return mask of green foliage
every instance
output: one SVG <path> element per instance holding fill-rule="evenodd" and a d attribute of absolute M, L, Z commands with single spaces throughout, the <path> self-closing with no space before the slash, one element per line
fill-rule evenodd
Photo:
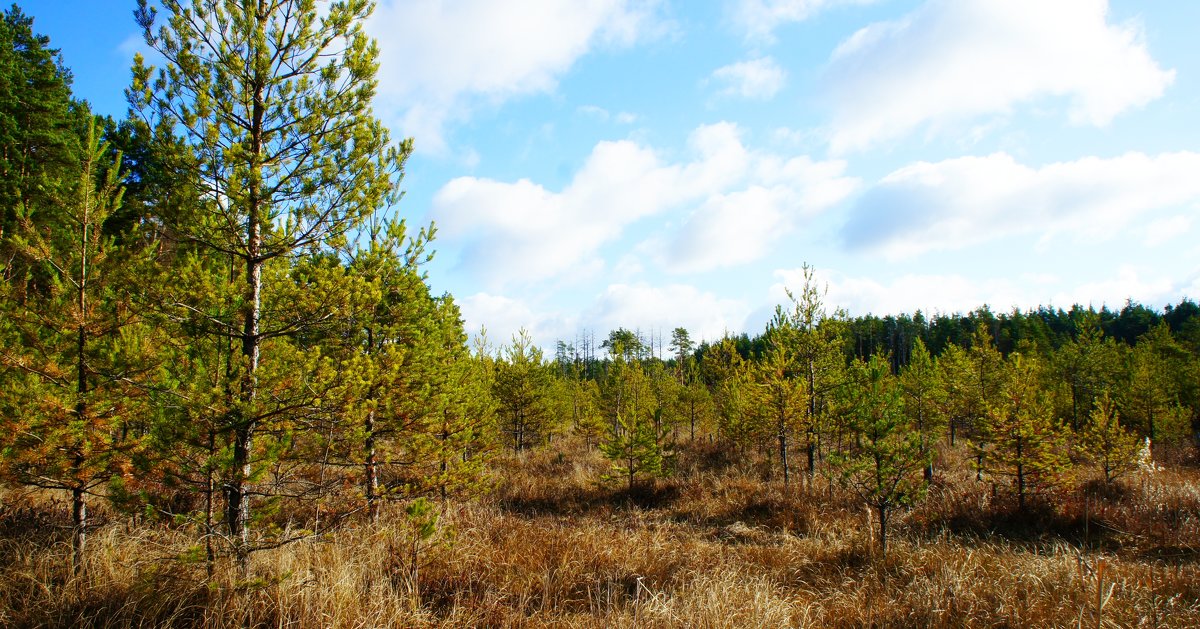
<path fill-rule="evenodd" d="M 1113 340 L 1103 335 L 1098 314 L 1087 311 L 1080 316 L 1076 338 L 1062 346 L 1053 356 L 1051 367 L 1056 377 L 1046 384 L 1057 384 L 1061 391 L 1058 415 L 1068 418 L 1068 424 L 1074 429 L 1080 428 L 1085 420 L 1093 411 L 1102 392 L 1112 389 L 1116 384 L 1121 365 L 1122 353 Z"/>
<path fill-rule="evenodd" d="M 139 273 L 145 270 L 143 252 L 118 244 L 103 233 L 102 225 L 121 203 L 120 156 L 112 157 L 93 124 L 87 129 L 76 181 L 56 180 L 44 199 L 46 206 L 19 205 L 14 226 L 4 234 L 4 248 L 12 253 L 9 282 L 0 282 L 0 300 L 6 313 L 0 320 L 0 374 L 6 393 L 0 400 L 0 470 L 6 478 L 23 484 L 70 491 L 75 529 L 75 556 L 77 568 L 88 526 L 86 497 L 115 475 L 125 473 L 145 427 L 141 423 L 143 396 L 127 383 L 153 359 L 149 332 L 129 310 Z"/>
<path fill-rule="evenodd" d="M 703 359 L 703 370 L 710 387 L 715 408 L 717 412 L 717 426 L 720 437 L 727 442 L 739 447 L 744 447 L 754 433 L 754 428 L 749 411 L 751 407 L 750 382 L 748 370 L 749 366 L 737 350 L 734 340 L 728 337 L 707 349 Z"/>
<path fill-rule="evenodd" d="M 674 357 L 676 376 L 681 386 L 687 385 L 687 377 L 693 372 L 692 355 L 695 346 L 687 329 L 682 327 L 673 329 L 669 348 L 672 352 Z"/>
<path fill-rule="evenodd" d="M 411 529 L 416 540 L 422 542 L 429 540 L 436 533 L 439 516 L 432 502 L 420 496 L 408 504 L 405 509 L 406 520 L 407 524 Z"/>
<path fill-rule="evenodd" d="M 1106 483 L 1110 483 L 1117 479 L 1138 469 L 1142 444 L 1137 434 L 1121 425 L 1119 413 L 1107 392 L 1104 392 L 1097 401 L 1096 407 L 1092 410 L 1089 421 L 1083 428 L 1078 439 L 1078 446 L 1084 456 L 1098 466 L 1102 472 Z"/>
<path fill-rule="evenodd" d="M 620 415 L 607 440 L 600 445 L 600 450 L 613 464 L 612 473 L 604 477 L 608 480 L 625 480 L 629 491 L 634 490 L 636 478 L 640 476 L 652 478 L 668 476 L 670 469 L 668 464 L 671 454 L 667 444 L 668 434 L 664 431 L 656 429 L 653 414 L 631 410 L 626 414 Z"/>
<path fill-rule="evenodd" d="M 195 203 L 177 208 L 166 229 L 190 248 L 190 283 L 166 283 L 157 299 L 166 320 L 184 322 L 186 333 L 226 340 L 225 369 L 208 370 L 223 401 L 219 408 L 193 407 L 192 412 L 210 416 L 215 437 L 208 459 L 218 464 L 226 501 L 225 520 L 239 560 L 246 569 L 250 549 L 251 486 L 281 468 L 270 465 L 294 448 L 313 450 L 309 440 L 280 439 L 280 435 L 311 435 L 306 428 L 337 408 L 330 394 L 335 386 L 333 359 L 321 357 L 318 341 L 353 305 L 351 290 L 356 284 L 329 256 L 372 215 L 397 198 L 397 183 L 412 142 L 392 146 L 388 133 L 371 112 L 378 52 L 361 27 L 373 8 L 367 0 L 350 0 L 319 9 L 312 0 L 284 0 L 270 6 L 214 0 L 162 0 L 167 24 L 155 31 L 156 10 L 140 0 L 136 14 L 148 44 L 160 53 L 165 65 L 158 73 L 137 56 L 128 93 L 142 129 L 169 130 L 146 135 L 160 142 L 158 153 L 167 173 L 196 187 Z M 304 479 L 275 479 L 274 488 Z M 206 283 L 215 291 L 195 290 Z"/>
<path fill-rule="evenodd" d="M 625 362 L 642 359 L 648 355 L 647 348 L 637 334 L 625 328 L 619 328 L 610 332 L 607 339 L 601 343 L 601 347 L 607 350 L 613 360 L 619 359 Z"/>
<path fill-rule="evenodd" d="M 1182 441 L 1189 436 L 1190 431 L 1186 421 L 1180 421 L 1179 415 L 1187 415 L 1178 409 L 1190 376 L 1195 373 L 1195 367 L 1189 368 L 1187 354 L 1173 337 L 1165 324 L 1161 324 L 1145 334 L 1137 345 L 1128 352 L 1125 368 L 1123 387 L 1119 389 L 1118 401 L 1124 418 L 1153 441 Z"/>
<path fill-rule="evenodd" d="M 932 447 L 946 423 L 946 416 L 942 410 L 944 406 L 944 390 L 942 386 L 941 373 L 922 340 L 917 339 L 912 350 L 910 361 L 901 371 L 899 384 L 903 392 L 904 408 L 910 422 L 919 436 L 919 443 L 922 456 L 926 461 L 925 472 L 925 481 L 932 481 L 933 469 Z"/>
<path fill-rule="evenodd" d="M 568 376 L 558 378 L 553 385 L 554 414 L 561 418 L 570 418 L 570 428 L 573 433 L 582 437 L 589 448 L 599 443 L 605 432 L 606 422 L 600 407 L 600 390 L 597 381 Z"/>
<path fill-rule="evenodd" d="M 523 329 L 512 338 L 512 344 L 504 349 L 504 361 L 497 363 L 492 393 L 497 400 L 501 429 L 507 434 L 511 447 L 518 452 L 548 439 L 554 428 L 554 418 L 551 413 L 551 371 L 544 361 L 542 351 L 533 344 L 528 332 Z"/>
<path fill-rule="evenodd" d="M 765 335 L 767 340 L 765 353 L 754 365 L 752 375 L 755 385 L 752 391 L 753 406 L 758 423 L 757 429 L 776 439 L 782 476 L 785 486 L 790 482 L 789 445 L 792 435 L 799 429 L 807 427 L 808 392 L 798 351 L 798 331 L 787 316 L 779 310 Z"/>
<path fill-rule="evenodd" d="M 777 311 L 777 319 L 784 321 L 795 331 L 795 357 L 799 378 L 804 382 L 804 395 L 807 405 L 803 422 L 809 479 L 815 476 L 818 444 L 824 435 L 835 428 L 829 424 L 834 420 L 830 410 L 832 399 L 845 380 L 845 361 L 843 347 L 845 331 L 845 312 L 828 313 L 824 301 L 825 289 L 818 286 L 813 268 L 804 264 L 804 282 L 798 294 L 787 291 L 792 308 L 790 312 Z"/>
<path fill-rule="evenodd" d="M 1043 385 L 1042 365 L 1036 359 L 1014 354 L 1012 358 L 1012 373 L 1003 386 L 998 401 L 989 408 L 988 422 L 984 425 L 986 449 L 982 456 L 982 469 L 993 476 L 1009 479 L 1017 495 L 1019 508 L 1025 509 L 1027 495 L 1059 481 L 1069 467 L 1063 432 L 1056 423 Z"/>
<path fill-rule="evenodd" d="M 832 453 L 830 459 L 842 484 L 854 490 L 867 506 L 875 510 L 879 517 L 881 551 L 886 552 L 887 524 L 891 513 L 897 508 L 909 505 L 923 496 L 927 485 L 919 473 L 929 455 L 922 450 L 921 434 L 906 416 L 901 391 L 891 374 L 887 361 L 877 354 L 866 363 L 859 361 L 852 367 L 851 394 L 855 401 L 845 421 L 852 441 L 845 451 Z"/>
<path fill-rule="evenodd" d="M 32 17 L 26 15 L 15 4 L 6 10 L 0 23 L 0 238 L 18 228 L 18 221 L 32 219 L 39 224 L 36 214 L 58 204 L 59 184 L 77 179 L 80 162 L 91 157 L 81 154 L 92 148 L 83 145 L 90 116 L 86 106 L 75 102 L 70 92 L 71 72 L 64 67 L 58 50 L 49 47 L 49 37 L 34 33 Z M 17 216 L 23 206 L 25 215 L 23 220 Z"/>
<path fill-rule="evenodd" d="M 680 421 L 687 424 L 689 431 L 689 439 L 696 440 L 697 430 L 710 430 L 716 412 L 712 394 L 704 383 L 699 381 L 691 381 L 679 390 L 679 405 Z"/>

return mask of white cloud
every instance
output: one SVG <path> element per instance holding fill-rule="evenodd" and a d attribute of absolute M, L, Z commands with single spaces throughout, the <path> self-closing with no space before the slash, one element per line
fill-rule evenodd
<path fill-rule="evenodd" d="M 448 122 L 466 117 L 472 108 L 482 103 L 496 104 L 519 95 L 552 91 L 577 60 L 598 46 L 627 46 L 661 29 L 655 0 L 529 0 L 506 2 L 487 0 L 387 0 L 378 6 L 368 25 L 368 32 L 378 40 L 381 52 L 379 86 L 381 108 L 400 119 L 398 132 L 419 138 L 422 150 L 445 151 L 444 129 Z"/>
<path fill-rule="evenodd" d="M 577 112 L 584 115 L 602 122 L 607 122 L 611 120 L 618 124 L 626 125 L 631 124 L 637 120 L 637 115 L 624 111 L 613 114 L 606 109 L 595 105 L 584 105 L 577 108 Z"/>
<path fill-rule="evenodd" d="M 750 310 L 742 301 L 723 298 L 690 285 L 678 284 L 655 286 L 644 283 L 610 285 L 598 298 L 596 302 L 584 315 L 587 326 L 603 333 L 620 327 L 639 328 L 646 332 L 653 330 L 668 331 L 678 327 L 687 328 L 694 339 L 718 339 L 727 331 L 741 331 Z"/>
<path fill-rule="evenodd" d="M 1149 54 L 1137 24 L 1109 24 L 1107 0 L 928 0 L 921 8 L 897 21 L 876 23 L 863 28 L 838 46 L 826 71 L 833 111 L 831 147 L 835 152 L 861 149 L 905 135 L 926 125 L 933 132 L 946 125 L 970 124 L 972 118 L 1010 114 L 1015 106 L 1049 98 L 1066 98 L 1071 123 L 1105 126 L 1119 113 L 1155 101 L 1174 80 L 1174 70 L 1162 70 Z"/>
<path fill-rule="evenodd" d="M 509 297 L 481 292 L 457 300 L 464 322 L 464 328 L 473 334 L 478 334 L 481 330 L 485 330 L 489 341 L 494 344 L 506 343 L 513 333 L 522 328 L 528 329 L 537 323 L 536 315 L 527 305 Z"/>
<path fill-rule="evenodd" d="M 805 156 L 786 159 L 768 153 L 754 153 L 751 158 L 749 185 L 724 194 L 713 195 L 695 210 L 671 241 L 664 263 L 669 270 L 676 272 L 698 272 L 747 263 L 761 258 L 802 219 L 809 218 L 849 197 L 859 186 L 858 180 L 845 175 L 846 163 L 839 161 L 816 162 Z"/>
<path fill-rule="evenodd" d="M 476 338 L 481 329 L 485 328 L 488 343 L 493 351 L 510 343 L 512 338 L 522 329 L 526 330 L 537 345 L 550 352 L 558 339 L 568 339 L 577 332 L 574 319 L 540 308 L 535 311 L 528 303 L 508 296 L 480 292 L 457 301 L 463 316 L 465 329 Z"/>
<path fill-rule="evenodd" d="M 703 270 L 749 261 L 763 255 L 792 222 L 840 201 L 857 187 L 857 180 L 845 176 L 843 162 L 814 162 L 806 157 L 789 158 L 751 151 L 740 140 L 738 127 L 727 122 L 698 127 L 689 138 L 691 161 L 665 163 L 653 149 L 628 141 L 600 142 L 564 190 L 557 193 L 526 179 L 511 183 L 462 176 L 447 183 L 433 199 L 433 216 L 441 228 L 442 238 L 463 245 L 462 266 L 496 285 L 535 282 L 598 271 L 604 264 L 597 251 L 622 236 L 630 224 L 673 210 L 689 213 L 680 230 L 655 237 L 661 245 L 654 253 L 660 263 L 675 271 Z"/>
<path fill-rule="evenodd" d="M 668 265 L 677 272 L 695 272 L 746 263 L 758 259 L 781 234 L 785 225 L 785 206 L 789 191 L 782 187 L 770 189 L 755 185 L 743 190 L 713 196 L 699 207 L 675 237 L 669 248 Z"/>
<path fill-rule="evenodd" d="M 1018 163 L 1005 152 L 982 157 L 964 157 L 935 163 L 919 162 L 887 175 L 859 199 L 842 231 L 846 244 L 853 249 L 876 250 L 895 258 L 935 250 L 958 249 L 1013 234 L 1041 234 L 1044 240 L 1066 232 L 1079 241 L 1109 239 L 1149 212 L 1200 201 L 1200 153 L 1180 152 L 1153 156 L 1133 152 L 1111 159 L 1091 157 L 1034 168 Z"/>
<path fill-rule="evenodd" d="M 1148 277 L 1146 272 L 1129 265 L 1121 265 L 1115 275 L 1100 281 L 1089 282 L 1060 292 L 1053 298 L 1056 304 L 1093 304 L 1097 307 L 1104 305 L 1111 307 L 1119 307 L 1128 299 L 1147 305 L 1162 305 L 1176 301 L 1182 296 L 1176 283 L 1165 277 Z"/>
<path fill-rule="evenodd" d="M 534 307 L 522 300 L 498 294 L 480 293 L 458 300 L 467 330 L 476 335 L 482 326 L 486 326 L 489 343 L 495 348 L 507 344 L 519 330 L 525 329 L 537 345 L 550 353 L 559 339 L 569 342 L 584 330 L 596 335 L 597 343 L 611 331 L 620 327 L 669 336 L 669 331 L 677 327 L 685 327 L 696 340 L 720 338 L 726 331 L 741 331 L 750 309 L 741 301 L 724 298 L 685 284 L 658 286 L 638 282 L 630 284 L 610 284 L 594 297 L 591 303 L 578 313 L 567 315 L 542 305 Z"/>
<path fill-rule="evenodd" d="M 1191 218 L 1183 215 L 1155 219 L 1146 226 L 1144 244 L 1148 247 L 1153 247 L 1163 244 L 1186 234 L 1190 231 L 1192 224 Z"/>
<path fill-rule="evenodd" d="M 733 20 L 749 39 L 772 41 L 774 30 L 784 24 L 803 21 L 823 10 L 841 5 L 868 4 L 876 0 L 737 0 L 733 8 Z"/>
<path fill-rule="evenodd" d="M 885 280 L 849 275 L 826 269 L 818 269 L 814 275 L 819 287 L 826 290 L 824 301 L 828 313 L 843 307 L 852 317 L 868 314 L 885 315 L 912 314 L 919 310 L 928 316 L 935 313 L 949 314 L 969 312 L 987 304 L 993 311 L 1026 310 L 1040 306 L 1069 307 L 1075 304 L 1118 307 L 1129 299 L 1148 305 L 1172 303 L 1187 293 L 1185 288 L 1164 277 L 1150 277 L 1146 270 L 1125 265 L 1117 268 L 1115 274 L 1103 280 L 1071 285 L 1052 275 L 1026 275 L 1014 278 L 981 278 L 955 274 L 906 274 Z M 778 282 L 771 287 L 770 296 L 777 303 L 786 303 L 785 287 L 796 292 L 803 284 L 804 278 L 802 269 L 787 269 L 774 272 Z"/>
<path fill-rule="evenodd" d="M 712 73 L 710 80 L 722 86 L 719 93 L 724 96 L 734 96 L 747 99 L 768 100 L 775 96 L 783 87 L 787 74 L 772 57 L 763 57 L 755 59 L 734 63 L 719 68 Z"/>
<path fill-rule="evenodd" d="M 600 121 L 608 121 L 611 115 L 607 109 L 594 105 L 582 105 L 577 108 L 577 112 Z"/>
<path fill-rule="evenodd" d="M 919 310 L 927 314 L 938 312 L 946 313 L 967 312 L 986 304 L 992 306 L 994 310 L 1003 310 L 1028 301 L 1023 289 L 1035 282 L 1003 279 L 978 280 L 955 274 L 906 274 L 885 282 L 867 277 L 854 277 L 826 269 L 814 271 L 814 279 L 821 290 L 825 291 L 824 302 L 828 313 L 842 307 L 852 316 L 871 314 L 884 315 L 906 313 L 912 314 Z M 770 289 L 771 297 L 779 303 L 786 303 L 785 287 L 797 293 L 804 284 L 803 269 L 776 270 L 774 275 L 780 281 Z"/>

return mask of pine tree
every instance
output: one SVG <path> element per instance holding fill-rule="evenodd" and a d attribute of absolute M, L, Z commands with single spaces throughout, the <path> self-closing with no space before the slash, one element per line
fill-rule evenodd
<path fill-rule="evenodd" d="M 694 345 L 686 328 L 678 327 L 672 331 L 670 348 L 673 354 L 675 362 L 676 376 L 681 387 L 687 385 L 686 376 L 689 372 L 691 357 Z"/>
<path fill-rule="evenodd" d="M 1118 397 L 1123 417 L 1154 442 L 1163 440 L 1176 441 L 1185 439 L 1191 431 L 1186 418 L 1187 412 L 1180 408 L 1181 390 L 1188 385 L 1189 371 L 1187 354 L 1173 337 L 1165 324 L 1160 324 L 1142 336 L 1127 356 L 1123 386 Z"/>
<path fill-rule="evenodd" d="M 948 443 L 952 448 L 956 445 L 959 427 L 966 425 L 981 413 L 980 407 L 982 403 L 978 395 L 978 389 L 973 383 L 973 371 L 968 354 L 962 347 L 956 344 L 947 346 L 936 362 L 938 380 L 940 387 L 936 397 L 940 404 L 940 413 L 946 417 L 948 431 L 947 435 Z"/>
<path fill-rule="evenodd" d="M 667 475 L 666 459 L 669 454 L 663 446 L 667 436 L 665 432 L 657 430 L 651 414 L 642 409 L 631 408 L 619 417 L 615 429 L 611 431 L 607 440 L 600 445 L 601 452 L 614 463 L 613 474 L 607 478 L 626 478 L 628 491 L 633 492 L 637 476 L 661 477 Z"/>
<path fill-rule="evenodd" d="M 426 460 L 435 446 L 430 440 L 431 423 L 442 422 L 437 413 L 442 404 L 432 385 L 448 379 L 448 365 L 443 363 L 442 326 L 437 322 L 438 308 L 419 269 L 432 257 L 425 252 L 433 230 L 422 230 L 410 240 L 404 221 L 388 220 L 372 222 L 362 244 L 343 253 L 349 278 L 358 284 L 350 292 L 353 306 L 341 321 L 335 336 L 341 372 L 338 395 L 344 402 L 327 433 L 349 442 L 341 444 L 338 452 L 353 465 L 361 465 L 364 498 L 370 520 L 377 520 L 383 471 L 402 460 L 412 467 Z"/>
<path fill-rule="evenodd" d="M 944 415 L 939 411 L 941 386 L 937 365 L 928 352 L 923 341 L 919 338 L 915 340 L 908 364 L 901 371 L 900 382 L 904 397 L 904 408 L 920 438 L 920 451 L 925 460 L 924 477 L 926 482 L 932 481 L 933 475 L 933 463 L 932 448 L 944 422 Z"/>
<path fill-rule="evenodd" d="M 433 425 L 436 444 L 436 468 L 430 472 L 430 486 L 438 492 L 443 500 L 450 494 L 469 494 L 483 489 L 487 483 L 486 464 L 498 441 L 494 399 L 482 364 L 469 354 L 460 311 L 449 295 L 437 299 L 438 340 L 441 350 L 438 355 L 444 366 L 444 377 L 434 384 L 440 391 L 439 416 Z"/>
<path fill-rule="evenodd" d="M 544 362 L 542 351 L 533 344 L 528 332 L 523 329 L 513 336 L 512 344 L 504 349 L 504 359 L 496 364 L 493 394 L 497 402 L 502 430 L 508 434 L 510 443 L 514 451 L 521 451 L 545 440 L 553 428 L 553 418 L 550 412 L 550 370 Z"/>
<path fill-rule="evenodd" d="M 682 417 L 687 421 L 689 428 L 689 439 L 694 441 L 696 437 L 697 426 L 702 427 L 709 423 L 714 412 L 712 395 L 703 382 L 694 379 L 679 391 L 679 401 Z"/>
<path fill-rule="evenodd" d="M 912 503 L 923 495 L 927 484 L 918 473 L 929 455 L 922 451 L 921 434 L 905 415 L 901 391 L 891 374 L 887 360 L 877 354 L 866 363 L 859 362 L 852 368 L 854 402 L 846 421 L 853 440 L 846 451 L 832 454 L 831 460 L 843 484 L 853 489 L 868 506 L 875 510 L 879 524 L 879 540 L 881 553 L 886 553 L 888 520 L 895 509 Z"/>
<path fill-rule="evenodd" d="M 101 485 L 127 470 L 128 461 L 141 429 L 132 422 L 140 395 L 125 384 L 151 350 L 132 310 L 129 290 L 142 267 L 137 251 L 117 246 L 112 238 L 103 235 L 102 225 L 121 203 L 120 156 L 112 157 L 93 124 L 88 127 L 77 181 L 57 182 L 36 226 L 29 205 L 18 206 L 14 228 L 5 235 L 5 245 L 19 257 L 19 267 L 29 276 L 37 275 L 42 281 L 35 286 L 19 277 L 0 285 L 0 300 L 6 312 L 0 323 L 0 362 L 7 370 L 0 439 L 4 474 L 20 483 L 69 492 L 73 524 L 73 566 L 79 571 L 90 525 L 88 501 Z"/>
<path fill-rule="evenodd" d="M 707 349 L 703 357 L 702 369 L 712 393 L 712 401 L 716 411 L 717 428 L 720 438 L 734 447 L 743 448 L 754 435 L 754 424 L 752 412 L 750 367 L 739 353 L 733 339 L 727 337 Z"/>
<path fill-rule="evenodd" d="M 806 417 L 807 404 L 805 379 L 800 377 L 801 366 L 796 355 L 797 331 L 782 309 L 777 309 L 775 317 L 764 335 L 766 342 L 766 350 L 763 356 L 754 363 L 755 396 L 755 407 L 765 423 L 764 428 L 770 431 L 777 442 L 782 475 L 785 487 L 790 484 L 789 444 L 793 433 L 802 423 Z"/>
<path fill-rule="evenodd" d="M 1120 352 L 1113 339 L 1104 337 L 1098 313 L 1088 310 L 1081 313 L 1076 325 L 1078 331 L 1076 337 L 1059 349 L 1054 355 L 1053 365 L 1059 376 L 1057 382 L 1066 389 L 1065 412 L 1072 430 L 1078 430 L 1095 407 L 1096 401 L 1101 392 L 1115 385 L 1117 371 L 1120 365 Z"/>
<path fill-rule="evenodd" d="M 1019 509 L 1025 511 L 1028 495 L 1047 485 L 1054 483 L 1068 469 L 1069 465 L 1062 432 L 1056 424 L 1041 381 L 1042 376 L 1037 359 L 1012 354 L 1012 375 L 1005 383 L 996 402 L 991 406 L 983 430 L 986 449 L 981 456 L 981 468 L 991 475 L 1009 478 L 1017 495 Z"/>
<path fill-rule="evenodd" d="M 88 149 L 82 141 L 91 116 L 85 105 L 75 103 L 71 95 L 72 74 L 63 66 L 59 51 L 49 47 L 50 39 L 33 31 L 33 20 L 14 4 L 5 11 L 0 22 L 0 239 L 18 227 L 18 207 L 26 212 L 24 219 L 37 221 L 33 214 L 55 203 L 53 181 L 75 180 L 81 160 L 90 158 L 80 154 Z M 11 252 L 7 252 L 6 272 L 24 273 L 12 264 Z"/>
<path fill-rule="evenodd" d="M 290 421 L 323 398 L 304 391 L 302 373 L 318 369 L 319 357 L 293 352 L 287 342 L 327 323 L 345 294 L 330 287 L 301 304 L 271 298 L 296 295 L 291 263 L 310 254 L 336 247 L 369 216 L 393 198 L 396 181 L 411 143 L 391 146 L 387 132 L 371 113 L 378 53 L 361 28 L 373 7 L 367 0 L 340 2 L 319 10 L 313 0 L 256 0 L 245 2 L 162 0 L 168 25 L 154 32 L 156 12 L 141 0 L 136 14 L 148 44 L 162 55 L 166 66 L 156 74 L 137 57 L 129 97 L 150 128 L 166 127 L 177 130 L 192 154 L 171 164 L 178 177 L 198 186 L 200 203 L 172 218 L 171 236 L 230 262 L 230 285 L 238 289 L 231 311 L 201 299 L 196 293 L 163 300 L 181 318 L 191 313 L 206 313 L 206 330 L 235 340 L 240 354 L 226 377 L 230 405 L 223 422 L 233 438 L 224 489 L 226 501 L 225 520 L 243 571 L 249 569 L 252 482 L 265 471 L 258 458 L 280 451 L 276 443 L 255 443 L 259 436 L 288 434 L 288 430 L 265 430 L 270 424 Z M 270 395 L 263 395 L 267 375 L 279 376 Z M 284 368 L 285 359 L 300 361 Z"/>
<path fill-rule="evenodd" d="M 1079 436 L 1078 445 L 1084 456 L 1096 464 L 1103 471 L 1105 483 L 1111 483 L 1118 478 L 1138 469 L 1140 453 L 1143 445 L 1135 433 L 1120 424 L 1120 415 L 1106 390 L 1097 401 L 1096 407 L 1091 412 L 1090 420 L 1083 428 Z"/>
<path fill-rule="evenodd" d="M 788 313 L 791 324 L 797 331 L 796 350 L 800 376 L 805 386 L 804 394 L 807 405 L 804 421 L 808 476 L 811 481 L 815 473 L 819 442 L 822 434 L 823 422 L 822 409 L 827 403 L 826 399 L 842 382 L 845 363 L 840 345 L 844 329 L 844 313 L 838 311 L 832 316 L 825 310 L 824 291 L 818 286 L 813 268 L 804 264 L 804 283 L 798 295 L 787 291 L 792 304 L 792 312 Z"/>

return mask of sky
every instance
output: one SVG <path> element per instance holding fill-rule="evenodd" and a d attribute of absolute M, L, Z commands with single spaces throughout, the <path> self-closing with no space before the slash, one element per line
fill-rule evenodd
<path fill-rule="evenodd" d="M 829 309 L 843 308 L 852 315 L 966 312 L 986 304 L 994 311 L 1077 304 L 1120 308 L 1129 299 L 1157 308 L 1200 295 L 1200 56 L 1194 46 L 1200 1 L 1139 0 L 380 0 L 366 30 L 378 39 L 381 55 L 375 111 L 395 136 L 415 138 L 397 211 L 413 225 L 437 224 L 436 258 L 427 268 L 433 291 L 452 293 L 471 332 L 485 326 L 491 342 L 502 345 L 522 327 L 543 347 L 623 327 L 669 338 L 671 329 L 685 326 L 695 340 L 762 330 L 777 304 L 803 285 L 805 264 L 813 268 Z M 131 55 L 146 48 L 132 19 L 133 0 L 17 0 L 75 73 L 74 92 L 101 113 L 123 116 Z"/>

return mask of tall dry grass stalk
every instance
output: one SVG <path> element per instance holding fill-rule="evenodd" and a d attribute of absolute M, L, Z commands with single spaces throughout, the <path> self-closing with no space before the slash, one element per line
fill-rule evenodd
<path fill-rule="evenodd" d="M 251 582 L 242 582 L 235 567 L 221 564 L 210 581 L 203 563 L 184 561 L 197 543 L 191 531 L 159 525 L 135 525 L 114 515 L 94 535 L 83 579 L 70 575 L 68 535 L 53 527 L 63 514 L 41 513 L 37 531 L 25 526 L 35 512 L 7 507 L 0 518 L 0 627 L 47 627 L 733 627 L 1200 626 L 1200 569 L 1194 535 L 1200 513 L 1195 471 L 1181 471 L 1092 502 L 1092 524 L 1122 531 L 1102 538 L 1104 549 L 1084 548 L 1071 532 L 1083 525 L 1072 512 L 1083 497 L 1069 496 L 1032 529 L 1009 522 L 1005 504 L 971 478 L 942 480 L 925 504 L 901 516 L 886 559 L 875 555 L 857 502 L 819 483 L 786 492 L 776 483 L 735 471 L 697 468 L 694 474 L 633 495 L 600 482 L 604 462 L 578 449 L 528 454 L 500 463 L 501 486 L 489 498 L 443 504 L 440 531 L 421 553 L 420 584 L 411 583 L 411 534 L 399 503 L 383 509 L 378 527 L 357 521 L 327 536 L 254 555 Z"/>

